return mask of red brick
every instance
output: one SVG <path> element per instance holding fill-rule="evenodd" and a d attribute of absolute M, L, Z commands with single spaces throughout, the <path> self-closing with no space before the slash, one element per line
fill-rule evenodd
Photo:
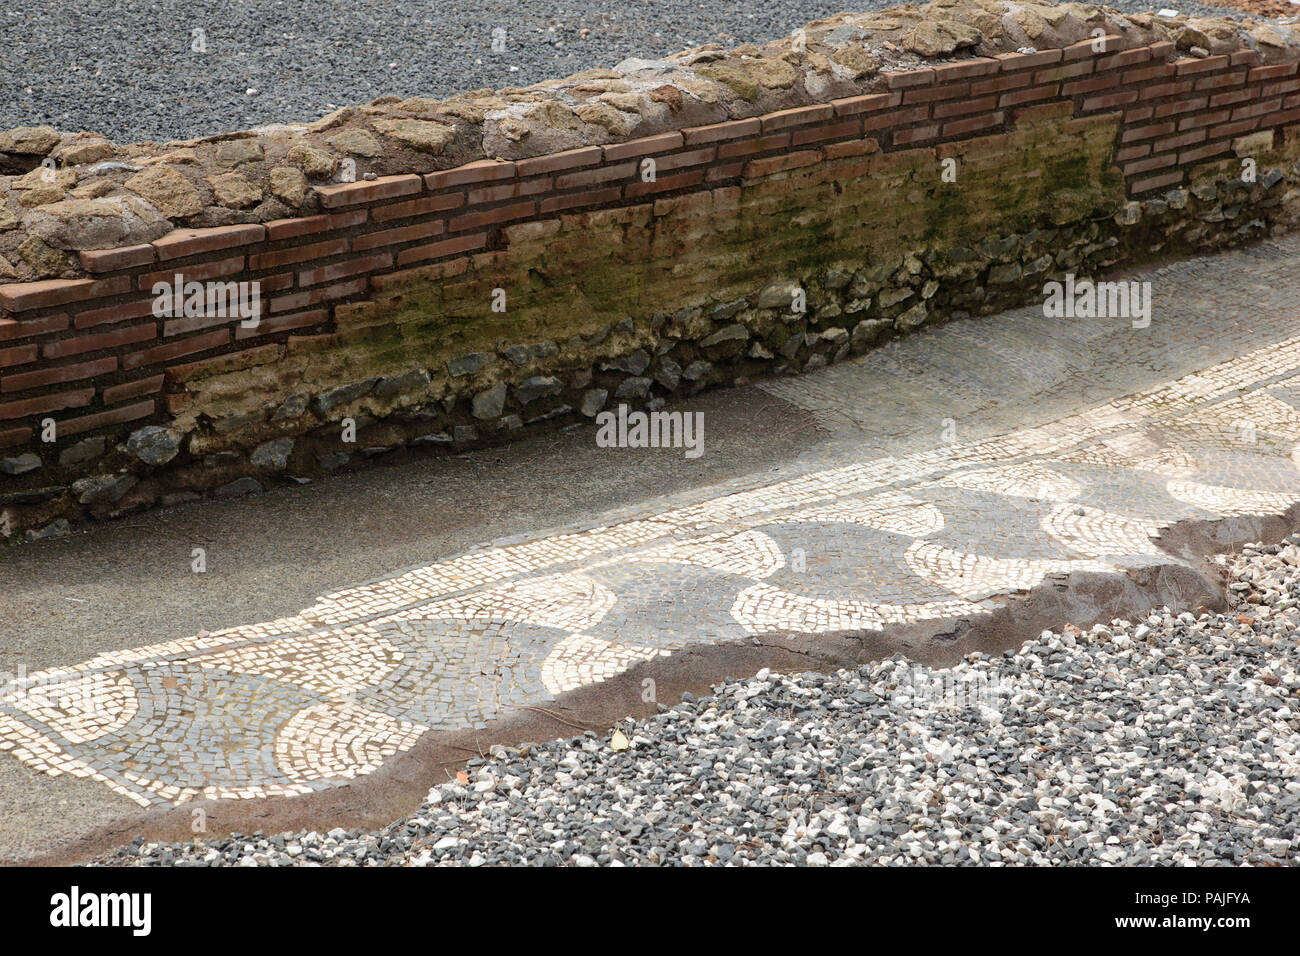
<path fill-rule="evenodd" d="M 1300 62 L 1293 61 L 1267 66 L 1259 66 L 1250 70 L 1247 76 L 1247 82 L 1252 83 L 1288 77 L 1296 74 Z"/>
<path fill-rule="evenodd" d="M 933 115 L 936 120 L 978 112 L 995 110 L 997 106 L 997 96 L 988 96 L 978 99 L 936 104 L 933 108 Z"/>
<path fill-rule="evenodd" d="M 182 383 L 187 382 L 199 376 L 205 377 L 244 369 L 276 361 L 280 358 L 281 348 L 279 344 L 270 343 L 221 354 L 194 362 L 168 367 L 162 377 L 173 383 Z M 327 314 L 327 310 L 317 310 L 317 314 Z"/>
<path fill-rule="evenodd" d="M 943 83 L 945 84 L 906 90 L 903 95 L 903 105 L 932 102 L 938 100 L 947 100 L 969 96 L 970 88 L 970 83 Z"/>
<path fill-rule="evenodd" d="M 293 274 L 289 272 L 272 276 L 260 277 L 255 280 L 258 284 L 260 294 L 264 296 L 271 293 L 281 291 L 292 286 L 293 282 Z"/>
<path fill-rule="evenodd" d="M 103 358 L 78 364 L 44 368 L 26 372 L 6 375 L 0 378 L 0 392 L 13 392 L 55 384 L 61 384 L 78 381 L 115 371 L 117 367 L 117 357 L 110 356 Z"/>
<path fill-rule="evenodd" d="M 91 430 L 150 417 L 155 412 L 155 399 L 150 399 L 132 405 L 100 412 L 58 423 L 58 431 L 60 435 L 71 435 Z"/>
<path fill-rule="evenodd" d="M 1264 98 L 1295 93 L 1300 91 L 1300 79 L 1289 79 L 1263 85 L 1258 91 L 1258 96 Z"/>
<path fill-rule="evenodd" d="M 787 147 L 790 142 L 790 134 L 785 132 L 749 139 L 723 143 L 717 146 L 717 159 L 729 159 L 752 154 Z"/>
<path fill-rule="evenodd" d="M 812 165 L 821 161 L 822 157 L 820 152 L 816 150 L 803 150 L 782 155 L 752 160 L 747 164 L 743 172 L 744 178 L 751 179 Z"/>
<path fill-rule="evenodd" d="M 89 328 L 93 326 L 137 319 L 152 315 L 153 297 L 141 300 L 78 313 L 75 318 L 75 328 L 80 329 Z"/>
<path fill-rule="evenodd" d="M 0 349 L 0 368 L 9 367 L 28 363 L 36 360 L 38 350 L 35 344 Z"/>
<path fill-rule="evenodd" d="M 999 99 L 998 107 L 1002 109 L 1023 103 L 1039 101 L 1056 97 L 1059 89 L 1054 85 L 1045 87 L 1038 87 L 1005 93 Z"/>
<path fill-rule="evenodd" d="M 1033 83 L 1037 85 L 1073 79 L 1080 76 L 1092 74 L 1094 63 L 1090 60 L 1082 60 L 1074 63 L 1061 65 L 1037 72 L 1033 75 Z"/>
<path fill-rule="evenodd" d="M 684 145 L 689 146 L 712 143 L 759 135 L 762 128 L 760 118 L 748 118 L 748 119 L 729 121 L 697 127 L 686 128 L 682 130 Z"/>
<path fill-rule="evenodd" d="M 1237 121 L 1259 116 L 1282 109 L 1282 98 L 1279 97 L 1269 101 L 1252 103 L 1232 110 L 1231 121 Z"/>
<path fill-rule="evenodd" d="M 1166 83 L 1144 86 L 1140 93 L 1140 100 L 1157 99 L 1172 96 L 1183 96 L 1194 89 L 1194 80 L 1188 79 Z"/>
<path fill-rule="evenodd" d="M 1106 110 L 1130 104 L 1136 101 L 1139 95 L 1137 91 L 1122 91 L 1095 97 L 1086 98 L 1083 102 L 1082 107 L 1083 111 Z"/>
<path fill-rule="evenodd" d="M 822 154 L 829 160 L 845 159 L 851 156 L 869 156 L 875 152 L 880 152 L 880 139 L 850 139 L 847 143 L 828 143 L 822 147 Z"/>
<path fill-rule="evenodd" d="M 370 208 L 370 218 L 375 222 L 385 222 L 396 219 L 428 214 L 461 207 L 465 202 L 465 193 L 444 193 L 439 195 L 427 196 Z"/>
<path fill-rule="evenodd" d="M 1206 144 L 1191 150 L 1184 151 L 1178 155 L 1178 164 L 1183 165 L 1202 161 L 1231 151 L 1230 143 L 1226 141 L 1221 141 Z"/>
<path fill-rule="evenodd" d="M 429 284 L 467 273 L 469 264 L 469 257 L 462 257 L 372 277 L 370 284 L 372 289 L 379 292 L 391 289 L 401 289 L 413 283 Z M 336 313 L 335 319 L 336 323 L 340 320 Z"/>
<path fill-rule="evenodd" d="M 1062 95 L 1069 97 L 1084 94 L 1097 92 L 1101 90 L 1113 88 L 1119 86 L 1119 76 L 1115 72 L 1103 75 L 1096 76 L 1083 80 L 1078 80 L 1063 84 Z"/>
<path fill-rule="evenodd" d="M 1178 134 L 1178 135 L 1159 140 L 1153 143 L 1153 152 L 1162 152 L 1168 150 L 1177 149 L 1205 141 L 1207 137 L 1206 131 L 1202 129 Z"/>
<path fill-rule="evenodd" d="M 238 341 L 288 330 L 326 324 L 330 320 L 329 309 L 316 309 L 301 312 L 285 314 L 263 319 L 255 327 L 246 328 L 241 325 L 236 327 L 235 336 Z"/>
<path fill-rule="evenodd" d="M 1154 108 L 1149 106 L 1129 110 L 1125 114 L 1124 119 L 1125 125 L 1144 122 L 1154 117 Z"/>
<path fill-rule="evenodd" d="M 628 198 L 634 198 L 703 184 L 705 170 L 701 169 L 695 169 L 667 176 L 657 176 L 654 182 L 635 181 L 628 184 L 624 187 L 624 195 Z"/>
<path fill-rule="evenodd" d="M 538 208 L 539 214 L 544 214 L 587 205 L 613 203 L 622 197 L 622 186 L 614 186 L 549 197 L 540 203 Z"/>
<path fill-rule="evenodd" d="M 536 202 L 529 200 L 478 212 L 465 214 L 451 220 L 448 227 L 449 231 L 454 232 L 481 227 L 534 215 L 536 211 Z"/>
<path fill-rule="evenodd" d="M 672 131 L 655 135 L 603 146 L 604 162 L 612 162 L 640 157 L 679 148 L 686 144 L 682 131 Z"/>
<path fill-rule="evenodd" d="M 17 429 L 0 430 L 0 448 L 16 446 L 25 443 L 31 439 L 34 431 L 30 428 L 15 428 Z"/>
<path fill-rule="evenodd" d="M 74 391 L 40 396 L 0 404 L 0 420 L 13 419 L 76 407 L 83 407 L 89 405 L 95 394 L 95 388 L 89 388 Z"/>
<path fill-rule="evenodd" d="M 393 254 L 389 252 L 376 252 L 376 254 L 322 266 L 312 269 L 306 269 L 298 274 L 298 289 L 311 285 L 319 285 L 323 282 L 336 282 L 342 278 L 349 278 L 369 272 L 376 272 L 393 268 Z"/>
<path fill-rule="evenodd" d="M 1031 85 L 1033 78 L 1033 74 L 1029 72 L 1022 72 L 1000 75 L 989 79 L 972 82 L 970 93 L 974 98 L 992 93 L 998 93 Z"/>
<path fill-rule="evenodd" d="M 893 142 L 895 146 L 928 141 L 938 137 L 940 128 L 938 124 L 920 126 L 893 131 Z"/>
<path fill-rule="evenodd" d="M 103 273 L 145 265 L 153 262 L 155 258 L 155 250 L 153 244 L 146 243 L 110 249 L 80 251 L 79 256 L 83 268 L 90 272 Z"/>
<path fill-rule="evenodd" d="M 110 349 L 145 341 L 155 338 L 157 333 L 156 325 L 150 323 L 126 327 L 114 331 L 75 337 L 45 344 L 42 349 L 42 353 L 45 358 L 57 358 L 105 349 Z"/>
<path fill-rule="evenodd" d="M 1226 73 L 1202 78 L 1195 80 L 1195 90 L 1199 92 L 1210 91 L 1243 85 L 1244 77 L 1239 73 Z"/>
<path fill-rule="evenodd" d="M 367 290 L 369 277 L 362 276 L 351 280 L 326 286 L 320 286 L 288 295 L 275 297 L 270 300 L 269 310 L 272 314 L 307 309 L 325 302 L 362 294 Z M 410 252 L 423 247 L 414 247 Z"/>
<path fill-rule="evenodd" d="M 292 247 L 250 256 L 248 265 L 251 270 L 256 271 L 347 253 L 348 240 L 340 238 L 321 242 Z"/>
<path fill-rule="evenodd" d="M 856 96 L 834 100 L 830 103 L 834 108 L 837 116 L 848 116 L 890 108 L 898 106 L 902 100 L 902 93 L 882 93 Z"/>
<path fill-rule="evenodd" d="M 1127 143 L 1136 140 L 1165 135 L 1176 131 L 1176 124 L 1172 121 L 1163 122 L 1130 128 L 1125 130 L 1121 135 L 1120 142 Z"/>
<path fill-rule="evenodd" d="M 799 146 L 831 140 L 840 140 L 858 136 L 861 132 L 861 121 L 855 117 L 838 122 L 794 131 L 792 135 L 792 146 Z"/>
<path fill-rule="evenodd" d="M 1208 105 L 1209 97 L 1199 97 L 1191 100 L 1182 100 L 1158 105 L 1154 108 L 1153 117 L 1158 118 L 1177 115 L 1188 112 L 1192 112 L 1205 109 Z"/>
<path fill-rule="evenodd" d="M 1300 108 L 1296 108 L 1264 117 L 1257 118 L 1256 122 L 1261 126 L 1288 125 L 1300 121 Z"/>
<path fill-rule="evenodd" d="M 959 80 L 967 80 L 977 76 L 983 76 L 998 72 L 1001 65 L 1000 61 L 992 58 L 976 58 L 947 64 L 938 65 L 933 68 L 937 83 L 946 83 Z"/>
<path fill-rule="evenodd" d="M 1153 170 L 1165 168 L 1173 165 L 1180 160 L 1174 153 L 1164 155 L 1154 156 L 1127 164 L 1123 168 L 1123 176 L 1128 177 Z"/>
<path fill-rule="evenodd" d="M 1150 144 L 1140 144 L 1122 148 L 1116 151 L 1114 158 L 1115 162 L 1120 163 L 1146 156 L 1151 150 Z"/>
<path fill-rule="evenodd" d="M 403 227 L 388 229 L 357 236 L 352 239 L 353 251 L 360 252 L 400 243 L 432 238 L 442 234 L 445 230 L 445 223 L 439 219 L 434 221 L 421 222 Z"/>
<path fill-rule="evenodd" d="M 1125 71 L 1122 76 L 1122 85 L 1131 85 L 1147 83 L 1154 80 L 1164 80 L 1173 76 L 1175 72 L 1173 66 L 1167 63 L 1159 63 L 1139 68 Z"/>
<path fill-rule="evenodd" d="M 549 173 L 588 166 L 601 162 L 604 155 L 601 146 L 588 146 L 516 161 L 517 174 L 521 177 Z"/>
<path fill-rule="evenodd" d="M 419 175 L 405 174 L 379 178 L 375 180 L 316 187 L 322 206 L 329 209 L 376 202 L 387 199 L 420 193 L 424 182 Z"/>
<path fill-rule="evenodd" d="M 1215 71 L 1229 68 L 1229 57 L 1225 55 L 1218 55 L 1200 59 L 1196 58 L 1182 59 L 1174 63 L 1175 71 L 1177 76 L 1191 75 Z"/>
<path fill-rule="evenodd" d="M 329 214 L 277 220 L 266 223 L 268 240 L 275 241 L 358 226 L 367 220 L 367 209 L 361 209 Z M 391 205 L 375 208 L 374 213 L 393 208 Z"/>
<path fill-rule="evenodd" d="M 142 351 L 123 356 L 121 360 L 122 369 L 127 370 L 168 361 L 187 355 L 223 346 L 230 342 L 230 329 L 220 329 L 203 335 L 161 345 Z"/>
<path fill-rule="evenodd" d="M 995 58 L 1001 62 L 1001 72 L 1021 71 L 1028 69 L 1036 69 L 1058 63 L 1064 58 L 1060 48 L 1040 51 L 1031 54 L 1009 53 L 997 54 Z"/>
<path fill-rule="evenodd" d="M 109 387 L 102 390 L 103 404 L 110 405 L 141 396 L 155 394 L 161 389 L 164 381 L 164 374 L 160 374 L 150 377 Z"/>
<path fill-rule="evenodd" d="M 706 172 L 706 182 L 714 183 L 734 178 L 740 176 L 748 160 L 740 159 L 734 161 L 713 166 Z"/>
<path fill-rule="evenodd" d="M 107 279 L 53 279 L 0 285 L 0 306 L 10 313 L 15 313 L 85 301 L 108 296 L 122 294 L 130 290 L 132 278 L 128 275 Z"/>
<path fill-rule="evenodd" d="M 915 123 L 923 122 L 929 119 L 929 107 L 922 106 L 885 113 L 875 114 L 863 118 L 863 127 L 864 131 L 902 126 Z"/>
<path fill-rule="evenodd" d="M 164 322 L 163 331 L 163 338 L 170 338 L 221 325 L 237 323 L 243 320 L 237 315 L 218 315 L 214 309 L 211 313 L 206 311 L 196 316 L 182 316 L 170 319 Z"/>
<path fill-rule="evenodd" d="M 1231 111 L 1227 109 L 1213 112 L 1204 112 L 1183 118 L 1179 121 L 1178 130 L 1183 131 L 1226 122 L 1231 119 Z"/>
<path fill-rule="evenodd" d="M 885 80 L 888 89 L 896 90 L 928 85 L 935 81 L 935 75 L 933 69 L 927 69 L 887 72 L 881 74 Z"/>
<path fill-rule="evenodd" d="M 430 190 L 437 190 L 449 187 L 467 185 L 477 185 L 490 182 L 496 182 L 514 177 L 516 173 L 515 162 L 492 160 L 482 160 L 469 163 L 449 170 L 429 173 L 424 176 L 425 185 Z"/>
<path fill-rule="evenodd" d="M 1147 62 L 1151 59 L 1151 50 L 1145 46 L 1120 52 L 1108 56 L 1104 56 L 1096 61 L 1096 68 L 1097 72 L 1123 68 Z"/>
<path fill-rule="evenodd" d="M 969 117 L 965 119 L 951 121 L 943 125 L 942 134 L 944 138 L 959 136 L 1001 125 L 1005 119 L 1005 114 L 1001 112 L 994 113 L 978 116 Z"/>
<path fill-rule="evenodd" d="M 762 131 L 768 133 L 802 125 L 830 120 L 834 115 L 834 108 L 830 103 L 798 107 L 772 112 L 761 117 Z"/>
<path fill-rule="evenodd" d="M 712 162 L 715 157 L 716 148 L 712 146 L 667 155 L 655 159 L 655 167 L 657 174 L 678 169 Z"/>
<path fill-rule="evenodd" d="M 1230 123 L 1210 129 L 1208 139 L 1229 138 L 1253 131 L 1260 126 L 1258 119 L 1248 119 L 1248 120 Z"/>
<path fill-rule="evenodd" d="M 245 260 L 243 255 L 231 258 L 174 267 L 144 274 L 137 277 L 139 291 L 151 291 L 156 283 L 161 282 L 172 284 L 179 273 L 183 282 L 205 282 L 209 280 L 228 277 L 245 271 Z"/>
<path fill-rule="evenodd" d="M 35 319 L 30 319 L 22 321 L 0 318 L 0 342 L 9 341 L 20 338 L 60 331 L 67 328 L 69 324 L 69 317 L 65 314 L 58 314 Z"/>
<path fill-rule="evenodd" d="M 396 260 L 398 267 L 482 248 L 486 245 L 487 233 L 480 232 L 407 249 L 399 252 Z"/>
<path fill-rule="evenodd" d="M 557 176 L 554 180 L 552 188 L 560 190 L 602 185 L 614 180 L 626 180 L 636 175 L 639 167 L 638 162 L 629 161 L 610 165 L 604 165 Z M 498 194 L 490 187 L 476 192 L 486 193 L 481 200 L 489 202 L 516 197 Z M 549 192 L 553 183 L 549 179 L 531 180 L 520 185 L 531 185 L 535 182 L 546 187 L 538 191 Z M 479 201 L 471 193 L 471 204 Z M 496 189 L 505 189 L 509 187 L 496 187 Z"/>
<path fill-rule="evenodd" d="M 1210 97 L 1210 108 L 1218 108 L 1224 106 L 1230 106 L 1249 101 L 1254 97 L 1254 92 L 1247 88 L 1218 94 Z"/>
<path fill-rule="evenodd" d="M 197 229 L 182 229 L 174 230 L 152 243 L 160 261 L 201 254 L 261 242 L 266 238 L 266 228 L 259 224 L 249 224 Z"/>
<path fill-rule="evenodd" d="M 1229 54 L 1230 65 L 1234 67 L 1241 66 L 1253 66 L 1262 62 L 1262 55 L 1256 50 L 1242 50 Z"/>

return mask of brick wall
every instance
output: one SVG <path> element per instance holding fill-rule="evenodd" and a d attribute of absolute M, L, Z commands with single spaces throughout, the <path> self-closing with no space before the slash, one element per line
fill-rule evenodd
<path fill-rule="evenodd" d="M 694 201 L 710 208 L 710 229 L 763 226 L 764 205 L 734 201 L 744 189 L 770 199 L 790 177 L 836 191 L 848 183 L 871 189 L 872 158 L 906 153 L 921 168 L 953 155 L 984 169 L 994 185 L 1009 131 L 1031 123 L 1057 125 L 1063 135 L 1047 149 L 1067 159 L 1076 149 L 1072 121 L 1106 120 L 1110 174 L 1122 176 L 1124 196 L 1137 201 L 1183 185 L 1210 163 L 1239 161 L 1243 143 L 1265 143 L 1259 133 L 1274 130 L 1280 143 L 1300 117 L 1300 62 L 1263 66 L 1253 50 L 1189 60 L 1177 58 L 1171 42 L 1101 54 L 1088 41 L 1061 49 L 968 60 L 887 76 L 887 91 L 510 162 L 486 160 L 444 171 L 318 188 L 324 214 L 250 225 L 175 231 L 149 244 L 79 253 L 89 277 L 0 285 L 0 455 L 36 454 L 48 467 L 78 437 L 103 434 L 116 438 L 143 424 L 170 424 L 193 399 L 189 383 L 228 371 L 269 365 L 361 336 L 383 338 L 367 302 L 399 307 L 404 287 L 432 281 L 448 288 L 521 243 L 547 243 L 588 223 L 581 215 L 610 209 L 653 214 Z M 178 274 L 188 280 L 258 281 L 263 302 L 263 320 L 251 330 L 228 318 L 154 318 L 152 286 Z M 719 283 L 729 266 L 724 261 L 691 277 L 701 289 Z M 0 479 L 33 487 L 52 480 L 11 471 Z M 42 421 L 56 422 L 56 442 L 41 442 Z M 339 380 L 311 382 L 312 390 L 342 384 L 347 373 L 336 369 Z M 654 180 L 641 176 L 645 159 L 654 160 Z M 774 263 L 757 261 L 751 271 L 759 276 Z M 502 347 L 512 344 L 507 331 L 494 339 Z M 302 383 L 281 383 L 287 395 Z M 515 284 L 511 296 L 530 294 Z"/>

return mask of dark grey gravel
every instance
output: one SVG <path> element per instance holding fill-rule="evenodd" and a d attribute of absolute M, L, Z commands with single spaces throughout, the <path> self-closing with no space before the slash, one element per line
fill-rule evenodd
<path fill-rule="evenodd" d="M 767 42 L 813 20 L 847 9 L 882 9 L 893 4 L 879 0 L 769 0 L 759 3 L 730 0 L 589 0 L 554 4 L 493 0 L 316 0 L 246 0 L 232 3 L 203 0 L 19 0 L 0 9 L 0 128 L 47 124 L 62 130 L 99 132 L 119 142 L 192 138 L 270 123 L 313 120 L 337 107 L 369 101 L 381 95 L 443 96 L 478 88 L 520 86 L 598 66 L 610 66 L 630 56 L 654 57 L 708 42 Z M 1186 14 L 1241 17 L 1240 12 L 1191 2 L 1168 4 Z M 1161 5 L 1123 0 L 1111 5 L 1126 12 L 1153 11 Z M 491 52 L 492 34 L 497 27 L 506 30 L 506 52 Z M 203 30 L 207 53 L 192 52 L 195 30 Z"/>
<path fill-rule="evenodd" d="M 380 831 L 237 836 L 207 843 L 164 845 L 137 842 L 99 861 L 111 865 L 842 865 L 865 864 L 1022 865 L 1185 865 L 1300 864 L 1300 534 L 1281 546 L 1252 546 L 1229 562 L 1229 611 L 1197 617 L 1161 609 L 1138 621 L 1047 633 L 998 658 L 978 654 L 951 670 L 923 671 L 899 657 L 853 671 L 732 680 L 641 723 L 621 723 L 627 750 L 596 734 L 521 748 L 494 747 L 491 758 L 470 763 L 467 782 L 436 785 L 418 812 Z"/>

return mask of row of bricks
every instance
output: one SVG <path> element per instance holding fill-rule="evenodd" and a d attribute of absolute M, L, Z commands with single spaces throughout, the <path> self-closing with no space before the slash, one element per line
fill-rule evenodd
<path fill-rule="evenodd" d="M 318 322 L 312 307 L 365 292 L 366 275 L 409 264 L 410 260 L 384 253 L 319 267 L 299 273 L 304 286 L 327 282 L 333 284 L 269 299 L 269 316 L 255 329 L 236 329 L 239 339 L 272 334 Z M 1194 129 L 1120 150 L 1116 161 L 1125 162 L 1124 175 L 1129 176 L 1221 155 L 1230 149 L 1226 138 L 1256 129 L 1263 119 L 1298 120 L 1300 115 L 1290 111 L 1275 117 L 1255 117 L 1209 129 Z M 38 358 L 55 359 L 136 344 L 157 337 L 158 330 L 154 322 L 115 330 L 46 342 L 39 355 L 35 343 L 0 350 L 0 368 L 36 362 Z M 753 175 L 766 175 L 808 165 L 865 150 L 865 140 L 814 150 L 804 150 L 746 162 Z M 38 386 L 53 381 L 99 374 L 102 359 L 78 366 L 9 375 L 0 392 Z M 152 300 L 143 300 L 79 313 L 74 323 L 78 330 L 150 315 Z M 0 319 L 0 341 L 12 334 L 56 333 L 68 328 L 68 316 L 59 314 L 28 323 Z M 246 261 L 240 256 L 202 264 L 187 274 L 186 279 L 225 278 L 242 272 Z M 186 334 L 230 321 L 222 316 L 169 319 L 162 325 L 162 338 Z M 454 255 L 483 248 L 488 235 L 483 233 L 420 249 L 421 255 L 435 250 L 442 255 Z M 330 243 L 296 247 L 285 252 L 303 260 L 348 251 L 342 239 Z M 1165 125 L 1130 129 L 1123 136 L 1124 141 L 1177 132 L 1173 123 Z M 265 292 L 273 292 L 291 285 L 291 274 L 261 279 Z M 125 357 L 125 368 L 136 367 L 168 348 L 148 351 Z M 973 129 L 1003 122 L 1002 112 L 964 122 Z M 936 126 L 907 130 L 919 140 L 936 135 Z M 142 287 L 171 274 L 160 271 L 139 279 Z"/>
<path fill-rule="evenodd" d="M 58 421 L 57 431 L 60 438 L 152 417 L 156 409 L 156 398 L 150 398 L 119 407 Z M 20 426 L 13 428 L 0 428 L 0 448 L 21 445 L 31 441 L 35 435 L 35 429 L 30 426 Z M 72 393 L 65 393 L 65 404 L 60 405 L 58 410 L 89 406 L 95 390 L 87 389 Z M 14 416 L 0 415 L 0 420 Z"/>
<path fill-rule="evenodd" d="M 602 205 L 735 179 L 759 177 L 786 166 L 780 158 L 754 159 L 750 157 L 832 140 L 860 138 L 864 132 L 923 121 L 929 117 L 929 106 L 900 109 L 899 94 L 877 94 L 785 111 L 759 118 L 684 131 L 714 138 L 716 144 L 657 157 L 655 180 L 641 181 L 635 161 L 593 166 L 611 147 L 580 149 L 538 158 L 551 173 L 567 167 L 571 172 L 539 179 L 518 179 L 508 186 L 484 186 L 466 193 L 429 195 L 415 199 L 270 223 L 175 231 L 149 244 L 81 254 L 84 263 L 96 270 L 135 269 L 133 273 L 81 280 L 49 280 L 0 286 L 0 306 L 15 314 L 146 292 L 180 272 L 188 282 L 228 279 L 246 271 L 259 273 L 264 292 L 276 292 L 336 281 L 352 274 L 405 266 L 483 247 L 487 234 L 464 232 L 585 206 Z M 350 201 L 390 199 L 421 191 L 421 176 L 402 175 L 371 182 L 322 188 L 322 198 L 347 194 Z M 932 130 L 896 130 L 896 146 L 939 136 L 957 136 L 998 124 L 1002 120 L 960 118 L 967 110 L 960 107 L 939 115 L 958 117 Z M 82 311 L 75 322 L 78 329 L 143 317 L 151 307 L 147 300 Z M 435 177 L 480 175 L 498 178 L 500 168 L 514 166 L 532 174 L 538 169 L 525 160 L 514 163 L 481 163 L 422 177 L 426 183 Z M 460 209 L 466 202 L 492 204 L 487 209 L 364 232 L 359 227 Z M 683 131 L 617 145 L 650 156 L 681 143 Z M 277 268 L 386 248 L 402 247 L 343 262 L 329 263 L 291 273 L 274 273 Z M 313 293 L 302 292 L 272 309 L 299 308 L 321 300 Z M 270 249 L 268 244 L 305 237 L 321 241 Z M 518 199 L 532 192 L 556 191 L 554 196 Z M 222 258 L 191 261 L 215 253 Z M 462 233 L 442 240 L 444 233 Z M 188 330 L 178 322 L 176 332 Z"/>
<path fill-rule="evenodd" d="M 767 134 L 775 130 L 834 119 L 900 104 L 899 93 L 857 96 L 825 104 L 780 111 L 765 116 L 684 129 L 623 143 L 588 147 L 512 162 L 485 160 L 440 172 L 320 188 L 322 204 L 328 208 L 355 206 L 456 187 L 492 183 L 653 155 L 679 148 Z M 1096 70 L 1122 69 L 1172 52 L 1171 44 L 1159 44 L 1100 57 L 1091 40 L 1070 47 L 1031 54 L 1006 54 L 922 70 L 885 74 L 888 87 L 901 91 L 904 105 L 942 99 L 974 97 L 1080 74 L 1096 66 Z M 83 264 L 90 272 L 105 273 L 183 257 L 333 229 L 353 221 L 337 214 L 210 230 L 177 230 L 153 243 L 118 249 L 82 253 Z M 45 290 L 33 289 L 30 297 L 8 301 L 0 294 L 0 305 L 13 311 L 67 303 L 106 294 L 88 280 L 66 280 L 82 284 Z M 1252 50 L 1231 55 L 1183 62 L 1166 68 L 1201 72 L 1224 64 L 1235 65 L 1259 62 Z M 430 196 L 427 203 L 398 203 L 389 218 L 432 211 L 450 198 Z M 1051 96 L 1045 88 L 1031 93 L 1012 93 L 989 107 L 998 109 Z M 1251 77 L 1273 78 L 1294 71 L 1295 63 L 1253 69 Z M 959 81 L 996 72 L 1005 75 L 995 79 L 968 83 Z M 932 83 L 947 90 L 941 93 L 915 89 Z M 486 187 L 467 197 L 471 203 L 493 189 Z M 1143 71 L 1128 71 L 1119 81 L 1127 81 Z M 1032 69 L 1067 62 L 1046 72 Z M 1117 37 L 1107 37 L 1108 47 L 1122 41 Z M 37 293 L 50 292 L 43 300 Z M 960 125 L 952 133 L 961 135 Z"/>
<path fill-rule="evenodd" d="M 1300 88 L 1300 78 L 1292 78 L 1271 82 L 1248 82 L 1244 72 L 1229 72 L 1214 77 L 1141 87 L 1137 89 L 1119 89 L 1100 95 L 1083 97 L 1081 109 L 1084 113 L 1119 108 L 1141 102 L 1150 104 L 1139 109 L 1149 109 L 1154 116 L 1158 110 L 1166 111 L 1193 108 L 1185 104 L 1201 104 L 1210 108 L 1216 108 L 1274 96 L 1297 92 Z M 1093 83 L 1063 85 L 1062 93 L 1067 96 L 1093 92 L 1104 87 Z M 1170 101 L 1163 103 L 1149 103 L 1154 100 Z M 1204 94 L 1187 98 L 1189 94 Z"/>
<path fill-rule="evenodd" d="M 219 330 L 118 355 L 107 355 L 63 365 L 44 365 L 31 369 L 23 368 L 38 361 L 37 344 L 0 349 L 0 395 L 90 379 L 123 371 L 134 371 L 214 348 L 222 347 L 232 342 L 230 329 Z M 156 341 L 158 337 L 155 325 L 143 324 L 89 337 L 59 340 L 48 344 L 42 352 L 46 358 L 62 358 Z M 329 308 L 317 308 L 263 319 L 257 326 L 248 328 L 238 325 L 233 327 L 233 341 L 243 342 L 326 324 L 330 321 Z M 340 299 L 364 290 L 356 286 L 336 290 Z M 231 323 L 239 320 L 223 319 L 219 322 Z"/>

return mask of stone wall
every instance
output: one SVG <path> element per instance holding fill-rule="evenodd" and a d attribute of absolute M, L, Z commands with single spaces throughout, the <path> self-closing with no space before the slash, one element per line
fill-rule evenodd
<path fill-rule="evenodd" d="M 509 110 L 481 140 L 542 149 L 537 155 L 474 157 L 445 139 L 429 169 L 305 186 L 303 215 L 198 226 L 156 216 L 114 169 L 95 196 L 26 204 L 24 244 L 93 235 L 58 276 L 0 285 L 0 533 L 57 534 L 69 520 L 107 517 L 203 495 L 235 495 L 356 465 L 413 444 L 460 449 L 587 417 L 621 403 L 652 408 L 712 386 L 818 368 L 930 323 L 979 315 L 1040 298 L 1046 280 L 1247 241 L 1293 228 L 1300 196 L 1300 52 L 1288 37 L 1206 20 L 1172 34 L 1166 26 L 1068 5 L 1077 24 L 1115 27 L 1070 43 L 1039 30 L 1039 48 L 981 56 L 960 16 L 1002 5 L 941 6 L 956 19 L 918 18 L 914 7 L 891 11 L 910 39 L 910 70 L 866 64 L 880 37 L 840 19 L 812 25 L 802 41 L 734 55 L 707 47 L 681 59 L 713 85 L 687 82 L 678 63 L 620 66 L 663 104 L 660 128 L 644 136 L 576 144 L 532 126 L 533 135 L 507 140 Z M 255 328 L 218 316 L 155 317 L 153 287 L 180 274 L 185 281 L 259 282 L 263 313 Z M 202 142 L 214 151 L 243 143 L 248 183 L 266 170 L 268 150 L 240 136 Z M 68 214 L 68 204 L 115 201 L 123 219 L 102 215 Z M 558 105 L 568 95 L 544 85 L 531 104 Z M 25 192 L 47 186 L 33 166 Z M 413 119 L 400 135 L 428 135 Z M 264 203 L 249 220 L 283 208 Z"/>

